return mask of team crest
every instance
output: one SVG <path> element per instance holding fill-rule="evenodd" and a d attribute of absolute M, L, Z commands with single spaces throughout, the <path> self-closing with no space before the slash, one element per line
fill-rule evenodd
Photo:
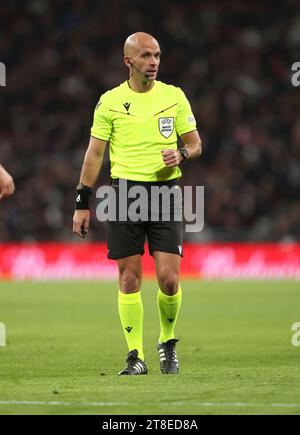
<path fill-rule="evenodd" d="M 164 117 L 158 119 L 159 126 L 159 130 L 162 135 L 166 138 L 168 138 L 170 137 L 174 130 L 174 118 L 172 117 Z"/>

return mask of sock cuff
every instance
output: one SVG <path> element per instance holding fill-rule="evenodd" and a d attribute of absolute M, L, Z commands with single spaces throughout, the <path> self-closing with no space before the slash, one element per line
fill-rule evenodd
<path fill-rule="evenodd" d="M 121 304 L 137 304 L 141 302 L 142 301 L 141 297 L 141 293 L 140 291 L 133 293 L 131 293 L 127 294 L 120 291 L 119 290 L 118 298 L 118 302 Z"/>
<path fill-rule="evenodd" d="M 177 294 L 171 295 L 167 295 L 164 293 L 159 289 L 158 290 L 158 298 L 162 301 L 168 304 L 174 304 L 178 302 L 178 300 L 182 295 L 182 293 L 181 286 L 179 285 Z"/>

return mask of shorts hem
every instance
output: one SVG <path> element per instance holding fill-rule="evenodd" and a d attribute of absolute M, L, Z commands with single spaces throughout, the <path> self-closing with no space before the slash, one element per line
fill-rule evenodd
<path fill-rule="evenodd" d="M 155 251 L 159 252 L 175 254 L 181 257 L 182 259 L 183 257 L 183 253 L 181 254 L 177 251 L 179 250 L 174 251 L 176 250 L 168 249 L 155 248 L 151 250 L 149 248 L 149 253 L 152 257 L 153 256 L 153 252 Z"/>
<path fill-rule="evenodd" d="M 114 260 L 124 258 L 131 256 L 140 254 L 143 255 L 145 251 L 143 250 L 141 251 L 133 251 L 121 253 L 116 254 L 110 253 L 107 254 L 107 258 L 110 259 Z"/>

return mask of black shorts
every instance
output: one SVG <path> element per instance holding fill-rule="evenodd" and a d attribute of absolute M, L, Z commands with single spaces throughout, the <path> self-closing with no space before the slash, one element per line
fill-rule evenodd
<path fill-rule="evenodd" d="M 151 205 L 149 200 L 149 207 L 148 220 L 135 222 L 129 221 L 124 222 L 120 221 L 118 212 L 116 221 L 108 221 L 108 259 L 118 259 L 139 254 L 144 255 L 144 244 L 147 236 L 150 256 L 156 251 L 176 254 L 183 257 L 183 225 L 182 221 L 175 217 L 175 210 L 182 210 L 182 203 L 172 197 L 170 203 L 170 219 L 164 219 L 162 213 L 160 213 L 157 221 L 151 220 Z M 177 185 L 177 180 L 150 183 L 142 182 L 135 182 L 126 180 L 128 185 L 128 189 L 133 186 L 142 185 L 146 187 L 148 191 L 153 186 L 161 186 L 165 185 L 170 188 Z M 116 192 L 118 198 L 119 186 L 119 180 L 114 179 L 111 183 Z M 128 206 L 133 201 L 128 199 Z M 119 203 L 117 199 L 117 207 Z"/>

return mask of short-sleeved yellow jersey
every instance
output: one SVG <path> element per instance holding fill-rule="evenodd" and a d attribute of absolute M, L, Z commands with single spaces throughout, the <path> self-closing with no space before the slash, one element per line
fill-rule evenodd
<path fill-rule="evenodd" d="M 109 150 L 111 166 L 111 178 L 123 178 L 135 181 L 164 181 L 182 177 L 179 167 L 167 168 L 162 159 L 161 149 L 177 149 L 177 134 L 182 135 L 196 129 L 196 123 L 189 102 L 180 88 L 169 85 L 156 80 L 151 90 L 144 93 L 139 93 L 132 90 L 127 81 L 102 95 L 95 109 L 91 135 L 98 139 L 109 141 Z"/>

